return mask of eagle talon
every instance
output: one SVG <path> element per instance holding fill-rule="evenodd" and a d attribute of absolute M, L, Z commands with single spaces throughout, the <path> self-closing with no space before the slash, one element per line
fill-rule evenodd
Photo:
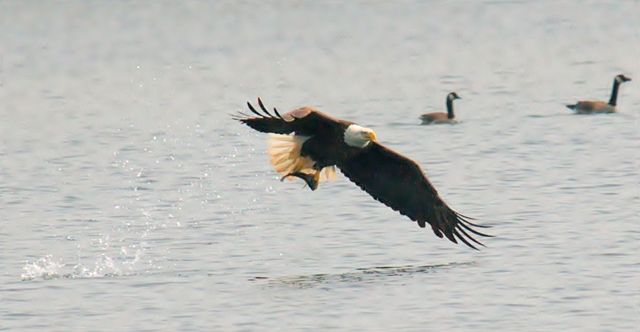
<path fill-rule="evenodd" d="M 281 178 L 281 182 L 282 181 L 288 177 L 292 176 L 297 177 L 305 181 L 306 183 L 312 191 L 316 190 L 318 186 L 319 180 L 319 172 L 313 173 L 315 174 L 311 174 L 300 172 L 294 172 L 286 175 Z"/>

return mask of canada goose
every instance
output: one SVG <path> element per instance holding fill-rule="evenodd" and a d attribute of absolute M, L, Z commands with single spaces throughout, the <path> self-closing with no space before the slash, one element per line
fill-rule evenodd
<path fill-rule="evenodd" d="M 575 104 L 565 105 L 570 109 L 575 110 L 577 114 L 607 113 L 613 113 L 617 111 L 616 106 L 618 91 L 620 84 L 632 80 L 622 74 L 618 74 L 620 75 L 615 76 L 612 89 L 610 98 L 608 103 L 601 101 L 580 101 Z"/>
<path fill-rule="evenodd" d="M 452 92 L 447 95 L 446 100 L 447 113 L 441 112 L 428 113 L 421 115 L 422 125 L 432 124 L 454 124 L 458 122 L 454 118 L 453 104 L 453 100 L 458 99 L 462 99 L 454 92 Z"/>

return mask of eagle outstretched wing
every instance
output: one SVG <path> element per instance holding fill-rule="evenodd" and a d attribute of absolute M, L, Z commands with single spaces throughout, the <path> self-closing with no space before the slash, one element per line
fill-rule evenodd
<path fill-rule="evenodd" d="M 259 97 L 257 101 L 262 112 L 261 114 L 251 103 L 247 102 L 248 109 L 256 116 L 240 112 L 232 116 L 232 118 L 241 122 L 258 131 L 266 133 L 287 134 L 295 133 L 297 135 L 311 136 L 315 135 L 318 130 L 324 128 L 333 128 L 339 125 L 339 121 L 328 116 L 309 107 L 302 107 L 281 115 L 274 106 L 272 114 L 267 109 Z"/>
<path fill-rule="evenodd" d="M 426 177 L 418 165 L 413 161 L 375 142 L 371 142 L 363 151 L 344 161 L 338 165 L 343 174 L 374 198 L 384 204 L 415 221 L 423 228 L 428 222 L 437 236 L 442 238 L 444 234 L 450 241 L 457 243 L 457 238 L 473 249 L 478 249 L 467 240 L 483 245 L 467 232 L 482 236 L 491 236 L 473 229 L 473 227 L 488 227 L 474 224 L 466 217 L 454 211 L 441 199 L 436 190 Z"/>

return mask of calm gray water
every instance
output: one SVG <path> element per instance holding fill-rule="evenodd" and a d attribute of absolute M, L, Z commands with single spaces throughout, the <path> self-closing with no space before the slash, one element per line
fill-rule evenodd
<path fill-rule="evenodd" d="M 0 330 L 41 331 L 247 331 L 262 330 L 423 331 L 633 331 L 640 323 L 640 92 L 640 6 L 638 1 L 573 1 L 350 2 L 241 3 L 223 2 L 0 2 Z M 265 155 L 266 137 L 231 120 L 229 116 L 257 97 L 285 111 L 305 104 L 376 129 L 380 141 L 420 162 L 450 206 L 493 227 L 485 249 L 479 252 L 441 240 L 370 198 L 343 177 L 312 193 L 299 182 L 279 182 Z M 635 80 L 621 87 L 618 115 L 574 116 L 562 105 L 583 98 L 608 99 L 613 76 L 623 72 Z M 456 91 L 463 99 L 456 103 L 459 126 L 418 126 L 420 113 L 443 110 L 448 91 Z"/>

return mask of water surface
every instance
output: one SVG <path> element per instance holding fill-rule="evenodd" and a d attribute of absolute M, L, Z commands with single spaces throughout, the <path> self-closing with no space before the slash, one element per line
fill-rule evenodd
<path fill-rule="evenodd" d="M 637 1 L 539 2 L 510 1 L 369 3 L 318 3 L 84 2 L 40 3 L 9 1 L 0 3 L 0 302 L 1 330 L 144 330 L 405 330 L 630 331 L 637 328 L 640 303 L 639 151 L 640 9 Z M 370 198 L 343 177 L 311 193 L 301 182 L 279 182 L 265 155 L 266 137 L 234 122 L 229 116 L 260 95 L 267 105 L 285 111 L 305 104 L 376 129 L 381 142 L 418 161 L 450 206 L 492 227 L 486 248 L 479 252 L 441 240 Z M 618 115 L 574 116 L 562 105 L 584 98 L 608 99 L 611 80 L 620 72 L 635 79 L 621 88 Z M 418 126 L 420 113 L 443 110 L 447 92 L 456 91 L 463 99 L 455 103 L 460 125 Z"/>

